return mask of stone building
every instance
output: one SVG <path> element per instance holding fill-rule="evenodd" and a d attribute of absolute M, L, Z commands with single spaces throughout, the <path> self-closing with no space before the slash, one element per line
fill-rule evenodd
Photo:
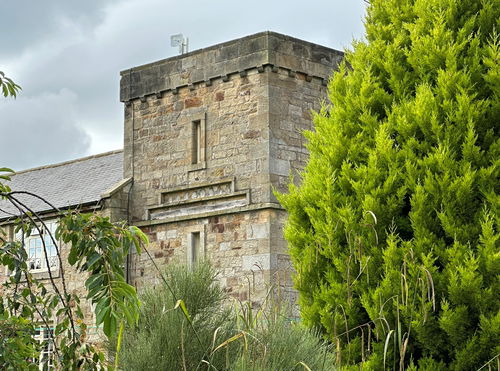
<path fill-rule="evenodd" d="M 220 272 L 221 281 L 230 294 L 241 300 L 259 300 L 273 283 L 288 286 L 291 270 L 282 231 L 286 215 L 274 196 L 273 191 L 285 191 L 291 175 L 304 168 L 308 156 L 302 131 L 311 128 L 311 110 L 319 110 L 321 101 L 326 98 L 327 80 L 343 56 L 341 52 L 272 32 L 264 32 L 120 72 L 121 100 L 125 105 L 124 178 L 133 179 L 130 210 L 132 222 L 148 233 L 151 242 L 149 250 L 159 266 L 175 261 L 190 264 L 202 259 L 209 259 Z M 144 254 L 133 257 L 130 272 L 131 281 L 139 287 L 154 281 L 155 272 L 149 257 Z"/>
<path fill-rule="evenodd" d="M 308 156 L 302 131 L 311 128 L 311 110 L 319 110 L 321 101 L 326 98 L 327 80 L 342 58 L 342 52 L 272 32 L 264 32 L 120 72 L 120 100 L 125 103 L 124 150 L 22 172 L 13 177 L 12 188 L 33 191 L 50 200 L 56 199 L 60 208 L 80 206 L 85 211 L 97 211 L 116 220 L 125 219 L 144 230 L 150 238 L 149 253 L 159 267 L 175 262 L 191 265 L 208 258 L 219 271 L 221 283 L 231 295 L 241 300 L 259 301 L 272 285 L 282 285 L 289 289 L 291 269 L 282 232 L 286 215 L 274 196 L 274 191 L 285 191 L 291 175 L 299 172 L 306 163 Z M 158 274 L 147 254 L 133 255 L 129 258 L 128 278 L 138 289 L 157 282 Z M 33 208 L 49 219 L 54 215 L 53 210 L 35 204 Z M 9 225 L 9 210 L 0 210 L 0 224 Z M 73 288 L 77 290 L 82 281 L 74 277 Z M 43 266 L 37 267 L 43 276 Z"/>
<path fill-rule="evenodd" d="M 8 184 L 14 191 L 28 191 L 49 201 L 50 205 L 40 199 L 28 194 L 16 194 L 17 198 L 23 206 L 29 207 L 33 215 L 39 215 L 45 225 L 39 224 L 39 230 L 33 229 L 31 235 L 22 237 L 19 232 L 15 233 L 12 222 L 20 213 L 14 205 L 0 200 L 0 228 L 7 233 L 10 239 L 23 240 L 28 257 L 27 264 L 34 278 L 39 279 L 51 290 L 49 271 L 60 291 L 62 289 L 61 274 L 64 270 L 67 291 L 82 298 L 82 309 L 89 324 L 88 337 L 96 343 L 103 339 L 102 334 L 91 324 L 95 323 L 92 307 L 85 301 L 86 293 L 84 285 L 86 278 L 68 263 L 69 248 L 59 245 L 62 265 L 61 267 L 50 233 L 54 234 L 58 220 L 58 210 L 77 209 L 82 212 L 97 213 L 115 220 L 123 220 L 126 216 L 126 204 L 128 184 L 123 179 L 123 151 L 120 150 L 61 163 L 18 172 Z M 12 274 L 4 267 L 0 267 L 0 301 L 7 293 L 1 284 Z M 37 331 L 40 340 L 47 339 L 49 329 L 42 326 Z M 39 364 L 42 370 L 49 363 Z M 54 317 L 52 323 L 57 322 L 58 318 Z M 21 282 L 21 288 L 24 284 L 24 278 Z"/>

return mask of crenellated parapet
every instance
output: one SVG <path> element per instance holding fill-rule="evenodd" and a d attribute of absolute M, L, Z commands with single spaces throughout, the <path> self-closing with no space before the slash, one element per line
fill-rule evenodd
<path fill-rule="evenodd" d="M 319 80 L 325 85 L 332 71 L 344 57 L 342 52 L 322 46 L 273 32 L 266 31 L 181 55 L 122 71 L 120 87 L 120 100 L 125 103 L 135 99 L 144 99 L 149 96 L 161 97 L 163 93 L 170 92 L 175 95 L 182 88 L 194 89 L 198 85 L 210 86 L 216 80 L 228 81 L 232 75 L 246 76 L 251 69 L 263 73 L 267 68 L 273 72 L 284 70 L 290 77 L 295 78 L 297 74 L 301 74 L 306 81 Z"/>

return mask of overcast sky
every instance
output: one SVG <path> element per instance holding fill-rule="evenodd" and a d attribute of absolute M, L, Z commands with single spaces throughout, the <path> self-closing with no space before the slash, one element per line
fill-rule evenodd
<path fill-rule="evenodd" d="M 266 30 L 274 31 L 337 49 L 346 49 L 354 39 L 362 38 L 365 2 L 361 0 L 326 0 L 290 1 L 186 0 L 5 0 L 0 2 L 0 69 L 23 87 L 17 99 L 0 99 L 0 167 L 6 166 L 19 170 L 62 161 L 121 148 L 123 139 L 123 104 L 119 102 L 119 71 L 135 66 L 176 55 L 178 51 L 170 46 L 170 35 L 180 33 L 189 37 L 190 51 Z"/>

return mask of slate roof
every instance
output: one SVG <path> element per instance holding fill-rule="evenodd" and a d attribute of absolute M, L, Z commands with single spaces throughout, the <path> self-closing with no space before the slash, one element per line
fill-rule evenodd
<path fill-rule="evenodd" d="M 119 150 L 65 162 L 32 169 L 19 172 L 12 176 L 12 181 L 6 183 L 14 191 L 29 191 L 42 197 L 58 208 L 74 207 L 80 205 L 96 203 L 101 199 L 101 195 L 111 188 L 123 178 L 123 151 Z M 18 195 L 19 199 L 27 204 L 38 213 L 53 210 L 42 201 L 27 195 Z M 0 200 L 0 220 L 11 216 L 4 212 L 18 214 L 16 208 L 4 200 Z"/>

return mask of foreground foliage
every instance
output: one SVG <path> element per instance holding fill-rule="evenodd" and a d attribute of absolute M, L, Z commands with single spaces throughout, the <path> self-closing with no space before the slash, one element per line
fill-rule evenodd
<path fill-rule="evenodd" d="M 221 337 L 229 337 L 232 330 L 231 323 L 227 321 L 230 314 L 222 305 L 224 295 L 220 287 L 214 284 L 214 272 L 206 265 L 191 274 L 188 270 L 179 268 L 171 268 L 164 276 L 169 286 L 161 283 L 145 292 L 141 298 L 142 305 L 139 320 L 136 326 L 127 330 L 124 335 L 121 356 L 125 370 L 195 370 L 200 364 L 203 359 L 208 360 L 213 347 L 214 333 Z M 225 363 L 225 355 L 222 351 L 210 358 L 215 367 L 219 370 Z"/>
<path fill-rule="evenodd" d="M 78 294 L 68 290 L 61 246 L 69 249 L 67 261 L 85 280 L 86 298 L 95 307 L 96 327 L 102 326 L 105 336 L 114 337 L 126 323 L 134 326 L 139 316 L 139 302 L 134 288 L 126 282 L 123 269 L 126 257 L 131 248 L 140 252 L 141 244 L 147 244 L 147 238 L 138 228 L 112 223 L 108 219 L 97 215 L 68 212 L 59 214 L 58 226 L 54 234 L 42 218 L 28 207 L 21 195 L 41 199 L 52 207 L 48 202 L 35 195 L 20 191 L 12 191 L 8 185 L 10 169 L 2 168 L 0 174 L 0 198 L 9 202 L 18 210 L 8 223 L 14 226 L 16 238 L 12 239 L 4 230 L 0 228 L 0 268 L 9 273 L 2 285 L 2 297 L 0 303 L 0 369 L 38 369 L 40 361 L 47 368 L 49 360 L 39 360 L 41 350 L 50 346 L 54 349 L 53 364 L 60 369 L 101 369 L 108 366 L 103 353 L 89 342 L 87 336 L 87 323 L 90 318 L 85 318 Z M 40 236 L 46 262 L 48 279 L 42 279 L 30 270 L 25 240 L 34 232 Z M 53 247 L 56 251 L 57 273 L 48 260 L 48 249 Z M 37 329 L 47 331 L 48 337 L 42 341 L 36 337 Z"/>
<path fill-rule="evenodd" d="M 330 346 L 322 342 L 318 334 L 308 330 L 299 323 L 292 323 L 280 312 L 273 314 L 268 312 L 258 318 L 253 329 L 249 333 L 250 344 L 246 347 L 241 348 L 239 356 L 234 365 L 228 369 L 239 371 L 257 371 L 280 370 L 284 371 L 295 370 L 310 370 L 319 371 L 336 370 L 335 363 L 335 357 Z"/>
<path fill-rule="evenodd" d="M 21 87 L 14 82 L 11 78 L 7 77 L 3 71 L 0 71 L 0 89 L 4 97 L 16 97 L 18 92 L 21 90 Z"/>
<path fill-rule="evenodd" d="M 500 2 L 492 0 L 372 0 L 366 22 L 366 42 L 358 42 L 329 84 L 330 105 L 314 116 L 315 132 L 307 133 L 311 155 L 300 187 L 290 186 L 290 194 L 279 197 L 289 214 L 286 236 L 297 273 L 296 281 L 305 323 L 320 328 L 342 353 L 338 364 L 346 365 L 362 363 L 369 369 L 418 367 L 429 370 L 472 370 L 487 364 L 498 365 L 500 329 L 499 173 L 500 155 L 499 123 L 500 113 Z"/>
<path fill-rule="evenodd" d="M 276 308 L 268 306 L 257 311 L 246 305 L 231 307 L 226 296 L 216 280 L 216 273 L 209 265 L 203 264 L 192 271 L 182 267 L 170 267 L 164 275 L 164 281 L 146 291 L 142 296 L 141 314 L 137 326 L 125 330 L 120 358 L 125 370 L 270 370 L 277 371 L 304 370 L 308 367 L 313 370 L 333 370 L 334 356 L 329 350 L 314 334 L 297 324 L 291 324 L 281 312 L 276 312 Z"/>

